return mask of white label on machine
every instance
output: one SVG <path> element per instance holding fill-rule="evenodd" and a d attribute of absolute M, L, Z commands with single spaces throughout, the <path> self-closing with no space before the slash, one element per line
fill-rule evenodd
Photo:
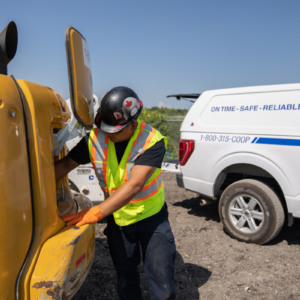
<path fill-rule="evenodd" d="M 87 67 L 91 70 L 91 63 L 90 56 L 89 47 L 87 43 L 83 38 L 82 40 L 83 50 L 84 62 Z"/>
<path fill-rule="evenodd" d="M 83 169 L 77 168 L 77 175 L 87 175 L 91 174 L 91 169 Z"/>

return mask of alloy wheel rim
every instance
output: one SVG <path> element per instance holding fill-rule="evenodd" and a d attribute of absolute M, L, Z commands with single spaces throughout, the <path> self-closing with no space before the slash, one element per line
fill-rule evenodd
<path fill-rule="evenodd" d="M 235 228 L 244 233 L 249 233 L 253 234 L 260 230 L 264 223 L 265 219 L 264 209 L 263 208 L 257 199 L 250 195 L 245 194 L 241 194 L 234 197 L 230 202 L 228 209 L 229 216 L 231 221 Z"/>

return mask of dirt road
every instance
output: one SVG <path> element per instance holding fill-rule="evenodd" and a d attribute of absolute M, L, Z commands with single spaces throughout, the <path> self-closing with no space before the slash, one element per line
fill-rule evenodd
<path fill-rule="evenodd" d="M 165 187 L 165 193 L 170 215 L 170 221 L 175 238 L 177 249 L 177 253 L 175 269 L 175 277 L 177 296 L 178 300 L 217 299 L 300 299 L 300 286 L 299 282 L 300 276 L 300 220 L 296 219 L 292 227 L 284 227 L 282 231 L 273 241 L 263 246 L 238 242 L 227 235 L 224 231 L 218 215 L 217 205 L 199 206 L 199 195 L 177 187 L 174 173 L 164 172 L 163 176 Z M 106 239 L 103 233 L 106 223 L 97 223 L 96 254 L 92 269 L 87 279 L 73 300 L 119 299 L 116 290 L 116 274 L 109 253 Z M 141 283 L 144 299 L 150 299 L 145 275 L 140 265 Z"/>

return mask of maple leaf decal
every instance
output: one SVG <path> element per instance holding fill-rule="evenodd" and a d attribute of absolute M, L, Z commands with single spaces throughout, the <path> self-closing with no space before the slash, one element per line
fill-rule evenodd
<path fill-rule="evenodd" d="M 128 101 L 127 99 L 126 103 L 127 104 L 124 106 L 129 107 L 132 105 L 132 101 Z"/>

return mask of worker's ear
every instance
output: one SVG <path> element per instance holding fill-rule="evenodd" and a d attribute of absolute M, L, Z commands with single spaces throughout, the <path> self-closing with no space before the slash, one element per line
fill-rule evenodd
<path fill-rule="evenodd" d="M 136 130 L 138 123 L 137 122 L 133 122 L 132 124 L 131 122 L 131 130 L 134 131 Z"/>

